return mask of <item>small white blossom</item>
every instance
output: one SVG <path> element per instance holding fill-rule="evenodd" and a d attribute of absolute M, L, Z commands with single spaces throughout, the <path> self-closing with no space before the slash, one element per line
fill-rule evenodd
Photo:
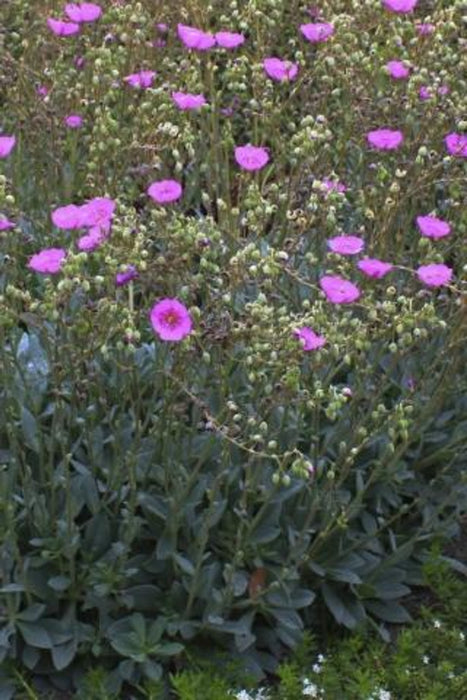
<path fill-rule="evenodd" d="M 321 673 L 321 669 L 322 671 L 320 664 L 314 664 L 312 667 L 313 672 L 317 674 Z"/>
<path fill-rule="evenodd" d="M 324 655 L 320 654 L 318 654 L 317 659 L 317 661 L 321 664 L 323 663 L 325 659 Z"/>
<path fill-rule="evenodd" d="M 428 665 L 430 662 L 430 660 L 428 656 L 426 655 L 425 654 L 422 658 L 423 663 L 426 665 Z"/>
<path fill-rule="evenodd" d="M 379 692 L 379 697 L 378 695 L 379 700 L 391 700 L 391 693 L 388 691 L 384 689 L 380 689 Z"/>
<path fill-rule="evenodd" d="M 460 632 L 459 635 L 459 637 L 461 641 L 465 641 L 465 634 L 462 632 Z"/>
<path fill-rule="evenodd" d="M 434 627 L 437 629 L 441 628 L 441 622 L 439 620 L 435 619 L 433 622 Z"/>
<path fill-rule="evenodd" d="M 304 684 L 302 691 L 303 696 L 305 696 L 313 698 L 318 698 L 318 688 L 316 684 L 308 682 L 307 684 Z"/>

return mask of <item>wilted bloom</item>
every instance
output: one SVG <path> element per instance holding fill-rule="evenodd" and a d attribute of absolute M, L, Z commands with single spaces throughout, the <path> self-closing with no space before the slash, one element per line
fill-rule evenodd
<path fill-rule="evenodd" d="M 343 255 L 354 255 L 359 253 L 364 249 L 365 243 L 361 237 L 350 235 L 342 235 L 331 238 L 326 242 L 331 251 Z"/>
<path fill-rule="evenodd" d="M 309 23 L 300 25 L 300 31 L 309 42 L 314 43 L 324 42 L 334 34 L 334 26 L 329 23 L 320 23 Z"/>
<path fill-rule="evenodd" d="M 77 34 L 80 30 L 80 24 L 73 22 L 69 22 L 52 18 L 47 18 L 47 24 L 50 30 L 57 36 L 61 36 L 65 37 Z"/>
<path fill-rule="evenodd" d="M 243 146 L 235 147 L 235 161 L 244 169 L 250 171 L 254 171 L 262 169 L 269 161 L 269 155 L 267 149 L 262 147 L 257 147 L 250 145 Z"/>
<path fill-rule="evenodd" d="M 153 306 L 150 313 L 150 318 L 153 329 L 159 336 L 161 340 L 170 341 L 179 341 L 191 333 L 192 327 L 192 321 L 188 310 L 178 299 L 165 298 Z"/>
<path fill-rule="evenodd" d="M 170 203 L 179 199 L 182 195 L 182 187 L 176 180 L 164 180 L 160 181 L 156 181 L 151 184 L 147 190 L 147 194 L 155 201 L 160 204 Z"/>
<path fill-rule="evenodd" d="M 467 157 L 467 135 L 452 132 L 445 137 L 444 140 L 448 153 L 451 155 L 463 157 Z M 0 147 L 0 157 L 1 155 L 1 145 Z"/>
<path fill-rule="evenodd" d="M 418 0 L 383 0 L 383 4 L 387 9 L 397 13 L 409 13 L 414 9 L 417 4 Z"/>
<path fill-rule="evenodd" d="M 172 99 L 179 109 L 184 111 L 191 110 L 195 110 L 199 109 L 207 103 L 205 97 L 201 94 L 195 94 L 179 92 L 172 92 Z"/>
<path fill-rule="evenodd" d="M 435 25 L 430 23 L 420 23 L 415 26 L 417 33 L 422 36 L 426 36 L 432 34 L 435 30 Z"/>
<path fill-rule="evenodd" d="M 393 150 L 398 148 L 402 143 L 404 138 L 402 132 L 396 130 L 386 129 L 384 128 L 368 132 L 366 136 L 369 144 L 373 147 L 382 150 Z"/>
<path fill-rule="evenodd" d="M 239 33 L 232 32 L 226 31 L 221 31 L 214 34 L 215 40 L 220 47 L 227 49 L 232 49 L 236 48 L 241 45 L 245 42 L 245 38 L 243 34 Z"/>
<path fill-rule="evenodd" d="M 115 277 L 115 286 L 123 286 L 127 284 L 138 277 L 138 273 L 134 265 L 128 265 L 125 271 L 117 273 Z"/>
<path fill-rule="evenodd" d="M 51 212 L 52 223 L 59 229 L 69 230 L 79 228 L 82 226 L 81 215 L 81 208 L 73 204 L 60 207 Z"/>
<path fill-rule="evenodd" d="M 0 136 L 0 158 L 5 158 L 9 156 L 14 147 L 16 143 L 16 136 Z"/>
<path fill-rule="evenodd" d="M 347 304 L 357 300 L 360 296 L 360 291 L 356 285 L 338 276 L 323 276 L 319 282 L 321 288 L 330 302 L 337 304 Z"/>
<path fill-rule="evenodd" d="M 29 268 L 37 272 L 44 274 L 55 274 L 59 272 L 62 264 L 66 256 L 66 250 L 59 248 L 48 248 L 50 249 L 45 249 L 34 255 L 30 259 L 28 265 Z"/>
<path fill-rule="evenodd" d="M 409 76 L 410 72 L 409 68 L 405 66 L 403 62 L 398 60 L 391 60 L 386 64 L 386 68 L 390 76 L 394 79 L 405 79 Z"/>
<path fill-rule="evenodd" d="M 426 215 L 428 216 L 420 216 L 416 217 L 416 222 L 422 236 L 423 236 L 435 239 L 441 238 L 447 236 L 451 231 L 450 225 L 445 221 L 434 216 Z"/>
<path fill-rule="evenodd" d="M 294 335 L 300 340 L 305 351 L 317 350 L 325 345 L 326 341 L 324 337 L 317 334 L 309 327 L 305 326 L 294 330 Z"/>
<path fill-rule="evenodd" d="M 153 71 L 147 70 L 143 70 L 136 73 L 130 74 L 122 79 L 131 86 L 135 88 L 146 89 L 151 87 L 154 78 L 157 72 Z"/>
<path fill-rule="evenodd" d="M 70 3 L 65 5 L 65 12 L 71 21 L 79 23 L 96 21 L 102 15 L 102 9 L 98 4 L 84 2 L 82 3 Z"/>
<path fill-rule="evenodd" d="M 83 124 L 83 119 L 80 115 L 74 114 L 70 114 L 72 115 L 67 116 L 64 121 L 66 126 L 72 129 L 76 129 L 81 127 Z"/>
<path fill-rule="evenodd" d="M 281 82 L 285 82 L 293 80 L 296 76 L 298 72 L 298 64 L 282 60 L 276 57 L 271 57 L 264 59 L 263 64 L 264 70 L 271 79 Z"/>
<path fill-rule="evenodd" d="M 451 281 L 453 274 L 453 270 L 445 264 L 429 264 L 420 266 L 416 271 L 417 275 L 421 282 L 430 287 L 436 287 L 446 285 Z"/>
<path fill-rule="evenodd" d="M 7 229 L 13 228 L 16 224 L 3 215 L 0 214 L 0 231 L 9 230 Z"/>
<path fill-rule="evenodd" d="M 177 24 L 177 33 L 179 38 L 186 47 L 192 49 L 203 51 L 212 48 L 216 43 L 215 37 L 211 34 L 203 31 L 194 27 L 187 26 L 182 24 Z"/>
<path fill-rule="evenodd" d="M 360 260 L 357 264 L 358 269 L 366 275 L 366 276 L 377 279 L 381 278 L 393 269 L 393 265 L 389 263 L 382 261 L 378 259 L 366 258 L 367 259 Z"/>

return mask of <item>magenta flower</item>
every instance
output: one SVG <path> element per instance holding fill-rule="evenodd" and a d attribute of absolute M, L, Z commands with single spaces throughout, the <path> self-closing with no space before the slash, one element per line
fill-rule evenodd
<path fill-rule="evenodd" d="M 75 114 L 71 114 L 64 119 L 64 122 L 67 127 L 72 129 L 76 129 L 80 128 L 83 124 L 83 118 L 79 115 Z"/>
<path fill-rule="evenodd" d="M 393 269 L 393 265 L 389 263 L 377 259 L 365 258 L 367 259 L 360 260 L 357 264 L 358 269 L 370 278 L 379 279 L 385 276 L 389 272 Z"/>
<path fill-rule="evenodd" d="M 271 57 L 264 59 L 263 66 L 266 73 L 271 79 L 281 82 L 285 82 L 293 80 L 296 76 L 298 72 L 298 64 L 282 60 L 276 57 Z"/>
<path fill-rule="evenodd" d="M 324 337 L 317 334 L 309 327 L 305 327 L 300 328 L 294 330 L 294 334 L 301 342 L 304 350 L 307 351 L 315 350 L 319 349 L 325 345 L 326 341 Z"/>
<path fill-rule="evenodd" d="M 356 301 L 360 296 L 360 291 L 356 285 L 338 276 L 323 276 L 319 282 L 321 288 L 330 302 L 337 304 L 347 304 Z"/>
<path fill-rule="evenodd" d="M 99 226 L 97 225 L 90 228 L 87 233 L 78 239 L 77 244 L 78 249 L 85 252 L 91 252 L 101 245 L 108 237 L 110 229 L 110 223 L 105 226 Z"/>
<path fill-rule="evenodd" d="M 449 94 L 450 90 L 449 86 L 445 85 L 441 85 L 438 89 L 437 91 L 439 96 L 444 96 L 448 94 Z"/>
<path fill-rule="evenodd" d="M 60 229 L 69 230 L 79 228 L 83 225 L 81 218 L 81 208 L 73 204 L 56 208 L 51 214 L 52 221 L 55 226 Z"/>
<path fill-rule="evenodd" d="M 80 207 L 80 212 L 81 226 L 90 227 L 98 226 L 105 229 L 110 227 L 110 222 L 113 216 L 116 206 L 115 201 L 107 197 L 97 197 L 90 200 L 85 204 Z"/>
<path fill-rule="evenodd" d="M 132 265 L 128 265 L 125 271 L 116 274 L 115 279 L 115 286 L 123 286 L 127 284 L 138 277 L 138 273 L 136 267 Z"/>
<path fill-rule="evenodd" d="M 146 89 L 151 87 L 154 78 L 157 72 L 148 70 L 143 70 L 136 73 L 131 74 L 123 78 L 124 81 L 128 83 L 132 87 L 142 89 Z"/>
<path fill-rule="evenodd" d="M 444 140 L 446 148 L 449 154 L 454 156 L 467 157 L 467 135 L 452 132 L 445 137 Z M 1 156 L 1 144 L 0 146 L 0 158 Z"/>
<path fill-rule="evenodd" d="M 430 90 L 428 86 L 421 86 L 419 90 L 419 96 L 420 100 L 425 101 L 430 99 L 431 98 L 431 94 Z"/>
<path fill-rule="evenodd" d="M 344 193 L 347 191 L 347 187 L 343 183 L 329 178 L 325 178 L 321 181 L 321 185 L 329 192 L 333 192 L 334 191 L 340 193 Z"/>
<path fill-rule="evenodd" d="M 155 181 L 147 188 L 147 194 L 155 201 L 160 204 L 164 204 L 173 202 L 181 198 L 182 194 L 182 186 L 177 181 L 168 179 L 170 180 Z"/>
<path fill-rule="evenodd" d="M 36 88 L 36 93 L 39 97 L 46 98 L 49 92 L 49 88 L 45 85 L 38 85 Z"/>
<path fill-rule="evenodd" d="M 411 12 L 417 4 L 418 0 L 383 0 L 383 4 L 385 8 L 389 10 L 394 12 L 403 14 Z"/>
<path fill-rule="evenodd" d="M 8 230 L 9 229 L 13 228 L 16 224 L 3 215 L 0 214 L 0 231 Z"/>
<path fill-rule="evenodd" d="M 239 166 L 245 170 L 252 171 L 260 170 L 268 163 L 269 159 L 268 149 L 261 147 L 257 147 L 250 145 L 243 146 L 235 147 L 235 159 Z"/>
<path fill-rule="evenodd" d="M 385 129 L 384 128 L 368 132 L 366 136 L 369 145 L 380 150 L 395 150 L 401 145 L 404 139 L 402 132 L 397 130 Z"/>
<path fill-rule="evenodd" d="M 216 44 L 216 40 L 213 35 L 196 28 L 181 24 L 177 24 L 177 33 L 179 38 L 187 48 L 202 51 L 208 50 Z"/>
<path fill-rule="evenodd" d="M 245 42 L 245 38 L 243 34 L 226 31 L 221 31 L 214 34 L 215 40 L 220 47 L 227 49 L 232 49 L 236 48 L 241 45 Z"/>
<path fill-rule="evenodd" d="M 31 257 L 28 263 L 29 268 L 37 272 L 44 274 L 55 274 L 59 272 L 66 256 L 66 250 L 59 248 L 51 248 L 47 249 L 44 249 Z"/>
<path fill-rule="evenodd" d="M 309 42 L 314 43 L 326 42 L 334 33 L 334 26 L 329 23 L 320 23 L 309 23 L 300 25 L 300 31 Z"/>
<path fill-rule="evenodd" d="M 0 158 L 4 158 L 8 157 L 15 146 L 16 142 L 16 136 L 0 136 Z"/>
<path fill-rule="evenodd" d="M 365 243 L 361 237 L 350 235 L 342 235 L 331 238 L 326 242 L 331 251 L 343 255 L 354 255 L 360 253 L 364 249 Z"/>
<path fill-rule="evenodd" d="M 205 97 L 201 94 L 195 94 L 179 92 L 172 92 L 172 98 L 177 107 L 182 111 L 195 110 L 199 109 L 207 103 Z"/>
<path fill-rule="evenodd" d="M 391 60 L 386 64 L 386 68 L 389 74 L 393 79 L 400 80 L 408 78 L 410 73 L 410 69 L 404 65 L 403 61 L 395 60 Z"/>
<path fill-rule="evenodd" d="M 57 36 L 65 37 L 75 35 L 80 32 L 80 25 L 77 23 L 54 19 L 55 18 L 47 18 L 47 24 L 50 30 Z"/>
<path fill-rule="evenodd" d="M 150 318 L 153 329 L 159 336 L 161 340 L 168 341 L 180 341 L 192 332 L 192 320 L 188 310 L 178 299 L 165 298 L 153 306 L 150 313 Z"/>
<path fill-rule="evenodd" d="M 428 215 L 426 216 L 420 216 L 416 217 L 416 222 L 422 236 L 437 239 L 450 235 L 451 229 L 449 223 L 433 216 Z"/>
<path fill-rule="evenodd" d="M 453 270 L 444 264 L 429 264 L 420 266 L 416 271 L 419 280 L 427 286 L 432 287 L 444 286 L 451 281 L 453 274 Z"/>
<path fill-rule="evenodd" d="M 426 36 L 432 34 L 435 30 L 435 25 L 430 23 L 420 23 L 415 26 L 417 33 L 422 36 Z"/>
<path fill-rule="evenodd" d="M 65 5 L 65 12 L 69 19 L 76 23 L 93 22 L 97 20 L 102 14 L 102 10 L 100 6 L 93 3 L 84 2 L 82 3 L 70 3 Z"/>

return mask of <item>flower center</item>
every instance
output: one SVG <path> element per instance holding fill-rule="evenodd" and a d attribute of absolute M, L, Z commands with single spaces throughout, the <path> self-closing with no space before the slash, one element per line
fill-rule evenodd
<path fill-rule="evenodd" d="M 169 326 L 172 327 L 176 326 L 179 320 L 178 316 L 176 312 L 171 310 L 167 312 L 164 316 L 164 323 Z"/>

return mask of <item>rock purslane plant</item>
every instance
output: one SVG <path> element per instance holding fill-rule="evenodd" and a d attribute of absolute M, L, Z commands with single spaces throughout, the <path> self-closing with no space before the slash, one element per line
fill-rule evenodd
<path fill-rule="evenodd" d="M 466 501 L 466 251 L 462 188 L 465 183 L 465 71 L 460 2 L 328 1 L 311 10 L 292 0 L 195 3 L 132 2 L 71 3 L 44 14 L 44 3 L 13 0 L 0 8 L 1 41 L 5 68 L 1 78 L 0 167 L 0 479 L 2 536 L 0 542 L 1 656 L 62 688 L 75 689 L 91 659 L 107 667 L 113 693 L 157 680 L 193 646 L 224 648 L 259 676 L 274 669 L 285 650 L 299 644 L 305 628 L 319 627 L 326 610 L 337 624 L 353 630 L 367 623 L 387 639 L 387 625 L 411 619 L 399 600 L 421 581 L 420 566 L 433 535 L 452 536 Z M 429 98 L 420 100 L 420 87 L 428 86 Z"/>

